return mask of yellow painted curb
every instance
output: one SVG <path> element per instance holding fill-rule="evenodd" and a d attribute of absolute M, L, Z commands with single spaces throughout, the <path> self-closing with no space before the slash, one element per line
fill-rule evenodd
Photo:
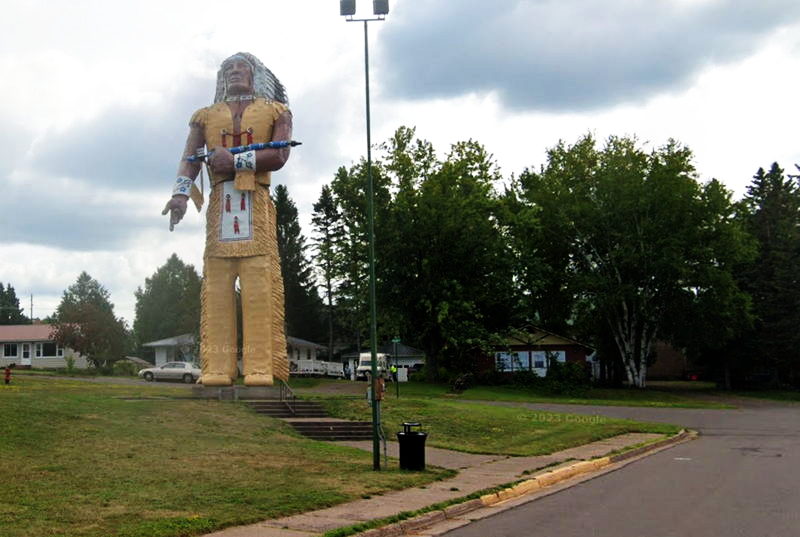
<path fill-rule="evenodd" d="M 499 502 L 500 500 L 498 497 L 497 493 L 492 493 L 484 495 L 480 498 L 483 505 L 486 506 L 492 505 Z"/>
<path fill-rule="evenodd" d="M 539 489 L 540 485 L 538 481 L 534 479 L 529 479 L 518 484 L 511 488 L 515 491 L 520 495 L 522 495 Z"/>
<path fill-rule="evenodd" d="M 518 497 L 555 484 L 575 476 L 599 470 L 611 463 L 610 457 L 604 457 L 587 461 L 581 461 L 565 467 L 546 472 L 531 479 L 519 483 L 513 487 L 502 490 L 496 493 L 486 494 L 480 498 L 481 503 L 485 506 L 493 505 L 499 502 Z"/>
<path fill-rule="evenodd" d="M 498 492 L 484 495 L 479 499 L 484 506 L 490 506 L 503 501 L 521 496 L 535 491 L 541 488 L 548 487 L 575 476 L 600 470 L 612 463 L 611 457 L 607 456 L 601 458 L 584 461 L 580 461 L 573 464 L 546 472 L 525 481 L 519 483 L 513 487 L 504 489 Z"/>
<path fill-rule="evenodd" d="M 553 471 L 550 471 L 543 474 L 536 476 L 535 478 L 541 487 L 549 486 L 555 483 L 561 479 L 558 473 Z"/>
<path fill-rule="evenodd" d="M 591 461 L 596 465 L 596 469 L 598 469 L 602 468 L 611 464 L 611 458 L 607 456 Z"/>

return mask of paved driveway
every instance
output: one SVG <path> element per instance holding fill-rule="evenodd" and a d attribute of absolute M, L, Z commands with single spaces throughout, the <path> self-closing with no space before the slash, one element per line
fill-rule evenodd
<path fill-rule="evenodd" d="M 539 537 L 678 537 L 740 536 L 745 537 L 797 537 L 800 532 L 800 406 L 742 399 L 740 410 L 675 409 L 526 404 L 529 408 L 681 424 L 700 431 L 699 439 L 641 460 L 619 470 L 534 502 L 529 503 L 447 534 L 452 537 Z"/>

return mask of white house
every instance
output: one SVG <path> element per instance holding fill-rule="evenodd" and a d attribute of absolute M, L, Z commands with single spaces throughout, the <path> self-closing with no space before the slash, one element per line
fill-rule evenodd
<path fill-rule="evenodd" d="M 287 353 L 290 361 L 309 360 L 318 360 L 318 354 L 327 351 L 326 347 L 312 342 L 291 336 L 287 336 Z"/>
<path fill-rule="evenodd" d="M 342 364 L 337 362 L 327 362 L 319 360 L 319 355 L 327 350 L 324 346 L 298 338 L 287 336 L 287 352 L 291 374 L 309 374 L 342 377 L 343 373 Z M 141 344 L 142 346 L 153 348 L 155 352 L 155 365 L 160 366 L 168 362 L 177 361 L 196 362 L 200 361 L 195 355 L 195 338 L 193 334 L 185 334 Z M 242 369 L 241 357 L 238 364 L 240 372 Z"/>
<path fill-rule="evenodd" d="M 194 349 L 195 347 L 195 336 L 190 333 L 141 344 L 142 346 L 154 348 L 155 354 L 155 365 L 160 366 L 165 363 L 174 361 L 193 362 L 197 362 Z"/>
<path fill-rule="evenodd" d="M 0 366 L 15 364 L 20 367 L 29 367 L 34 369 L 43 368 L 51 369 L 67 367 L 67 358 L 74 359 L 73 367 L 84 369 L 88 367 L 87 359 L 71 349 L 59 347 L 52 339 L 53 326 L 47 324 L 28 324 L 24 325 L 0 325 Z"/>

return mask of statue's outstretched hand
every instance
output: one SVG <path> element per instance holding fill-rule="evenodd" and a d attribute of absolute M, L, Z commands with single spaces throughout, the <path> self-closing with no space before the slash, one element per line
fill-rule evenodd
<path fill-rule="evenodd" d="M 170 212 L 170 225 L 169 227 L 170 231 L 174 231 L 174 226 L 180 222 L 186 212 L 188 196 L 176 194 L 168 201 L 162 213 L 163 216 Z"/>

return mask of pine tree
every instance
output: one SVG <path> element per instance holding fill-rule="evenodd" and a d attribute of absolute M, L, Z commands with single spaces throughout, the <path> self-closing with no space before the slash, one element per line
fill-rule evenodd
<path fill-rule="evenodd" d="M 761 167 L 756 173 L 743 201 L 745 225 L 757 241 L 758 255 L 754 262 L 745 267 L 740 276 L 741 285 L 751 296 L 756 317 L 755 331 L 749 343 L 753 352 L 750 357 L 751 362 L 779 374 L 776 380 L 795 381 L 800 378 L 800 351 L 798 347 L 800 340 L 797 329 L 800 318 L 800 190 L 795 179 L 784 177 L 784 171 L 774 162 L 767 173 Z"/>
<path fill-rule="evenodd" d="M 22 312 L 14 287 L 9 283 L 5 288 L 0 281 L 0 325 L 26 324 L 30 321 Z"/>
<path fill-rule="evenodd" d="M 315 341 L 322 337 L 321 320 L 322 305 L 313 278 L 312 267 L 306 256 L 307 247 L 305 238 L 302 234 L 296 205 L 289 196 L 288 189 L 283 185 L 275 187 L 274 198 L 276 210 L 278 247 L 284 284 L 287 335 Z"/>
<path fill-rule="evenodd" d="M 316 253 L 315 258 L 318 278 L 322 286 L 326 303 L 328 346 L 328 357 L 333 356 L 334 338 L 334 296 L 337 290 L 335 267 L 341 262 L 340 251 L 344 237 L 341 216 L 330 186 L 323 185 L 319 200 L 313 205 L 314 212 L 312 218 L 314 229 L 313 242 Z"/>

